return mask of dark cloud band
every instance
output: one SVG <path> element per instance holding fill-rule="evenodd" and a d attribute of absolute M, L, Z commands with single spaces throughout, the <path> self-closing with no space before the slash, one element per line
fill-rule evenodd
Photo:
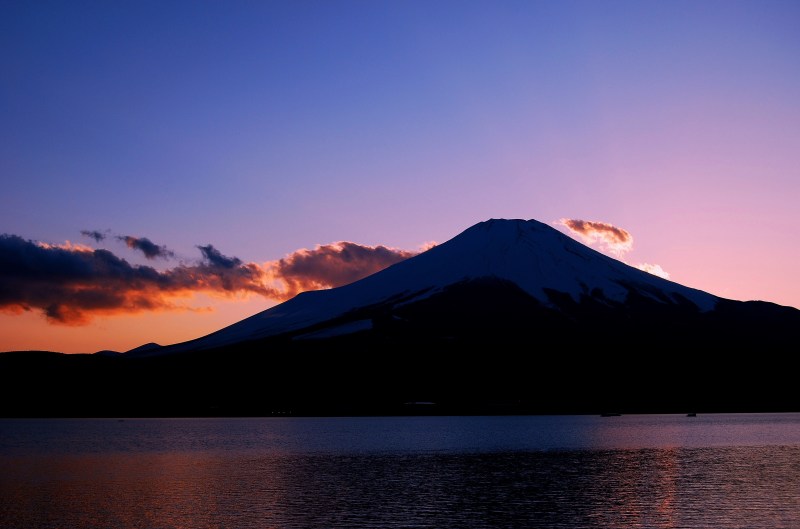
<path fill-rule="evenodd" d="M 134 265 L 107 250 L 69 245 L 58 246 L 43 244 L 13 235 L 0 235 L 0 308 L 9 311 L 39 311 L 52 322 L 68 324 L 85 324 L 95 315 L 188 308 L 178 302 L 179 298 L 202 292 L 220 295 L 255 294 L 274 300 L 285 300 L 304 290 L 334 287 L 355 281 L 411 256 L 417 253 L 380 246 L 373 247 L 344 242 L 320 246 L 312 250 L 299 250 L 282 259 L 262 264 L 244 263 L 241 259 L 224 255 L 212 245 L 198 246 L 203 259 L 192 265 L 180 265 L 161 271 L 149 266 Z M 124 238 L 127 245 L 155 258 L 172 253 L 144 238 Z"/>
<path fill-rule="evenodd" d="M 84 323 L 95 313 L 136 312 L 146 310 L 177 308 L 175 298 L 198 292 L 230 294 L 237 292 L 250 292 L 268 296 L 273 292 L 263 284 L 264 273 L 257 265 L 251 264 L 228 268 L 205 262 L 192 266 L 180 265 L 162 272 L 148 266 L 133 265 L 108 250 L 44 245 L 13 235 L 0 235 L 0 308 L 11 310 L 40 310 L 52 321 L 71 324 Z"/>

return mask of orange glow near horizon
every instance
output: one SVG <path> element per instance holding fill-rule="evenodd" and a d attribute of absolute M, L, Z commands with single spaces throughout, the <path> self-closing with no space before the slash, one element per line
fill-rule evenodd
<path fill-rule="evenodd" d="M 208 334 L 275 305 L 255 295 L 247 299 L 220 300 L 198 294 L 193 311 L 159 311 L 96 317 L 89 326 L 50 325 L 40 314 L 31 311 L 14 314 L 0 312 L 0 351 L 31 350 L 42 350 L 69 353 L 93 353 L 103 349 L 123 352 L 150 342 L 166 345 L 193 339 Z"/>

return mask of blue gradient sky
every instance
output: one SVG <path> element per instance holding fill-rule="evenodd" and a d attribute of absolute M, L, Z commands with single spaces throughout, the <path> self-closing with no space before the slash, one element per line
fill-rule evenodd
<path fill-rule="evenodd" d="M 68 240 L 93 245 L 79 231 L 96 229 L 147 237 L 188 261 L 199 257 L 196 245 L 209 244 L 248 263 L 274 260 L 300 248 L 342 240 L 414 250 L 427 241 L 445 241 L 476 222 L 492 217 L 533 218 L 550 223 L 565 217 L 609 222 L 632 233 L 636 245 L 625 261 L 659 263 L 675 281 L 733 299 L 762 299 L 800 307 L 800 219 L 800 2 L 726 0 L 681 2 L 258 1 L 48 2 L 3 1 L 0 5 L 0 232 L 55 244 Z M 253 296 L 245 300 L 201 300 L 214 311 L 105 316 L 84 327 L 52 325 L 38 314 L 0 313 L 0 349 L 45 348 L 75 351 L 130 348 L 146 341 L 172 342 L 204 334 L 275 303 Z M 134 264 L 142 258 L 108 242 L 105 246 Z"/>

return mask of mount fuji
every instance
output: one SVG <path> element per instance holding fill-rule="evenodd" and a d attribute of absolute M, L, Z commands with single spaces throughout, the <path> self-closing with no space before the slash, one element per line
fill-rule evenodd
<path fill-rule="evenodd" d="M 595 251 L 537 220 L 493 220 L 477 223 L 449 241 L 349 285 L 305 293 L 209 335 L 174 345 L 147 344 L 122 354 L 64 355 L 53 353 L 7 353 L 0 355 L 0 372 L 7 376 L 0 390 L 0 415 L 313 415 L 358 414 L 686 412 L 731 411 L 800 411 L 800 394 L 796 393 L 792 357 L 800 335 L 800 310 L 766 302 L 729 300 L 652 275 Z M 42 405 L 14 398 L 32 387 L 44 387 L 60 397 Z"/>
<path fill-rule="evenodd" d="M 501 297 L 516 306 L 523 299 L 531 310 L 552 312 L 551 317 L 575 318 L 574 309 L 580 306 L 593 305 L 597 311 L 631 310 L 649 303 L 664 311 L 677 310 L 700 314 L 714 310 L 721 298 L 652 275 L 604 255 L 535 220 L 514 220 L 492 219 L 475 225 L 454 238 L 425 252 L 354 283 L 330 290 L 305 292 L 288 301 L 207 336 L 174 346 L 137 349 L 128 354 L 141 356 L 217 348 L 284 335 L 295 339 L 319 339 L 375 330 L 379 323 L 409 326 L 416 324 L 431 330 L 437 319 L 448 320 L 448 313 L 427 314 L 424 322 L 414 308 L 423 305 L 447 305 L 447 297 L 471 298 L 448 310 L 457 310 L 473 331 L 479 332 L 481 324 L 499 325 L 498 317 L 507 310 L 482 306 L 487 302 L 497 305 Z M 537 323 L 535 317 L 528 322 L 514 322 L 535 327 Z M 474 314 L 470 316 L 464 304 L 472 307 Z M 518 313 L 513 320 L 524 319 Z"/>

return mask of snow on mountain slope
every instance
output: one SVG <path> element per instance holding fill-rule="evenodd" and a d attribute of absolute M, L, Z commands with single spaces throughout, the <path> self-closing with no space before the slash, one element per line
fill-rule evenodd
<path fill-rule="evenodd" d="M 584 296 L 596 296 L 598 288 L 605 299 L 623 303 L 632 289 L 657 301 L 679 303 L 682 297 L 692 302 L 702 311 L 713 310 L 718 298 L 703 291 L 692 289 L 634 268 L 604 255 L 537 221 L 493 219 L 474 225 L 454 238 L 425 252 L 351 284 L 333 289 L 303 293 L 283 303 L 202 338 L 161 349 L 162 353 L 203 349 L 276 335 L 321 323 L 356 309 L 395 299 L 407 302 L 432 295 L 451 285 L 470 279 L 494 277 L 510 281 L 546 305 L 551 304 L 545 289 L 567 293 L 577 302 Z"/>

